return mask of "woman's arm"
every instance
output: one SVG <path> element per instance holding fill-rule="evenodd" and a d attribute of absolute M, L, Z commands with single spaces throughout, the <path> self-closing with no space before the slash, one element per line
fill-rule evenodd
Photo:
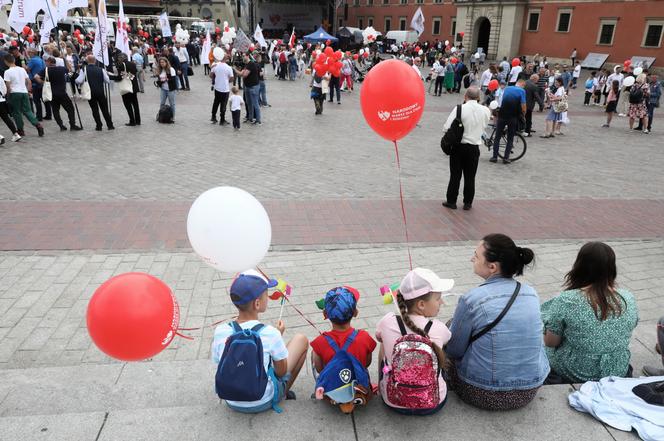
<path fill-rule="evenodd" d="M 548 347 L 556 348 L 557 347 L 561 345 L 562 341 L 562 337 L 551 332 L 551 331 L 547 330 L 545 333 L 544 338 L 544 344 Z"/>
<path fill-rule="evenodd" d="M 469 310 L 464 297 L 460 297 L 458 304 L 451 322 L 450 331 L 452 336 L 445 349 L 446 354 L 451 358 L 456 359 L 462 358 L 466 351 L 470 343 L 470 339 L 473 333 L 472 322 Z"/>

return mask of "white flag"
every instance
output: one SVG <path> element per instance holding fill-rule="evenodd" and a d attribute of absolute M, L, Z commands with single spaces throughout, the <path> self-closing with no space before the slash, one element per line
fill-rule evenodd
<path fill-rule="evenodd" d="M 127 30 L 127 24 L 125 18 L 122 0 L 119 0 L 119 10 L 115 40 L 115 42 L 117 49 L 126 54 L 131 61 L 131 53 L 128 35 Z"/>
<path fill-rule="evenodd" d="M 419 36 L 423 33 L 425 28 L 424 27 L 425 18 L 421 8 L 419 6 L 413 17 L 411 21 L 411 28 L 417 31 Z"/>
<path fill-rule="evenodd" d="M 12 4 L 12 0 L 0 0 L 0 6 L 10 5 Z"/>
<path fill-rule="evenodd" d="M 40 31 L 40 44 L 44 45 L 49 43 L 51 30 L 56 27 L 57 22 L 66 15 L 66 10 L 64 15 L 60 16 L 59 0 L 45 0 L 46 6 L 43 10 L 45 11 L 42 22 L 42 25 Z"/>
<path fill-rule="evenodd" d="M 168 17 L 166 12 L 164 12 L 160 15 L 159 20 L 160 26 L 162 34 L 162 37 L 172 37 L 172 34 Z"/>
<path fill-rule="evenodd" d="M 108 49 L 108 26 L 106 6 L 105 0 L 99 0 L 98 11 L 98 18 L 96 22 L 96 27 L 95 38 L 93 47 L 93 51 L 95 58 L 106 66 L 110 64 Z"/>
<path fill-rule="evenodd" d="M 8 19 L 8 23 L 14 30 L 20 34 L 25 26 L 29 23 L 35 23 L 37 14 L 42 7 L 46 5 L 40 1 L 32 0 L 14 0 L 12 6 Z"/>
<path fill-rule="evenodd" d="M 61 19 L 67 16 L 67 11 L 74 8 L 83 8 L 88 9 L 88 0 L 51 0 L 52 3 L 57 1 L 58 17 Z"/>
<path fill-rule="evenodd" d="M 210 64 L 209 57 L 209 56 L 211 49 L 211 39 L 209 30 L 208 28 L 207 34 L 202 46 L 201 55 L 201 63 L 205 65 L 206 65 Z"/>
<path fill-rule="evenodd" d="M 272 40 L 268 53 L 268 60 L 272 61 L 272 55 L 276 47 L 276 41 L 274 40 Z"/>
<path fill-rule="evenodd" d="M 262 30 L 258 24 L 257 23 L 256 29 L 254 35 L 254 40 L 259 43 L 260 46 L 265 48 L 269 47 L 263 35 Z"/>

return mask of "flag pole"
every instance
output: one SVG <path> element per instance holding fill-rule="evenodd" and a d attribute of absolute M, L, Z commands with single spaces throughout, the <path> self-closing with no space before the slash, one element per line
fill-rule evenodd
<path fill-rule="evenodd" d="M 107 105 L 109 113 L 110 118 L 112 119 L 112 111 L 110 91 L 110 85 L 104 83 L 104 93 L 107 99 Z M 93 0 L 96 13 L 97 13 L 98 29 L 99 31 L 101 28 L 98 6 L 98 0 Z M 101 63 L 103 67 L 101 68 L 106 69 L 106 67 L 102 61 Z M 105 58 L 102 54 L 102 60 Z M 99 36 L 95 35 L 95 39 Z M 109 64 L 110 62 L 110 55 L 109 57 Z"/>

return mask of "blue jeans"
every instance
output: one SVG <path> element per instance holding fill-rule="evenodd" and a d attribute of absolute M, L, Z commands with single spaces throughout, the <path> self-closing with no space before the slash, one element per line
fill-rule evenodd
<path fill-rule="evenodd" d="M 248 119 L 253 119 L 257 122 L 261 122 L 261 117 L 259 101 L 259 85 L 248 87 L 247 88 L 245 84 L 245 88 L 248 92 L 249 101 L 248 104 L 248 115 L 251 117 Z"/>
<path fill-rule="evenodd" d="M 259 96 L 260 100 L 259 100 L 261 105 L 266 106 L 268 105 L 266 93 L 266 89 L 265 82 L 260 80 L 259 85 Z"/>
<path fill-rule="evenodd" d="M 164 105 L 165 104 L 167 99 L 168 99 L 174 118 L 175 116 L 175 91 L 168 91 L 162 88 L 160 90 L 161 94 L 160 107 Z"/>
<path fill-rule="evenodd" d="M 493 148 L 493 158 L 498 158 L 499 145 L 506 128 L 507 130 L 507 144 L 505 149 L 504 160 L 508 159 L 513 146 L 513 140 L 516 132 L 518 121 L 516 118 L 511 118 L 507 119 L 503 118 L 498 118 L 496 125 Z"/>
<path fill-rule="evenodd" d="M 180 84 L 182 88 L 189 89 L 188 68 L 189 66 L 187 62 L 181 62 L 181 74 L 179 77 Z"/>

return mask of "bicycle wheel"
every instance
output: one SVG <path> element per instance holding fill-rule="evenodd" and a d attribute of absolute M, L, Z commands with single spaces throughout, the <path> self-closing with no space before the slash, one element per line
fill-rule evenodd
<path fill-rule="evenodd" d="M 509 159 L 512 161 L 515 161 L 521 158 L 526 154 L 527 144 L 525 139 L 520 133 L 516 133 L 513 139 L 513 144 Z M 501 137 L 499 145 L 499 150 L 498 154 L 501 159 L 504 158 L 504 154 L 507 143 L 507 139 L 506 134 Z"/>

